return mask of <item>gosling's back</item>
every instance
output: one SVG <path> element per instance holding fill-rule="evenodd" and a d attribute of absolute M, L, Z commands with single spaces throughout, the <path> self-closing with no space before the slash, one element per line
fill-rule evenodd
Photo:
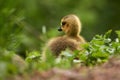
<path fill-rule="evenodd" d="M 60 53 L 66 49 L 68 49 L 72 51 L 77 50 L 79 49 L 79 45 L 76 40 L 68 38 L 69 37 L 58 37 L 53 39 L 49 42 L 49 46 L 48 46 L 52 53 L 58 56 Z"/>

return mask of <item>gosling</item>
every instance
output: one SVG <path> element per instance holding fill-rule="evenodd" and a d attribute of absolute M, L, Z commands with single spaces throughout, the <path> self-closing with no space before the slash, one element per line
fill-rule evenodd
<path fill-rule="evenodd" d="M 84 38 L 81 36 L 80 37 L 81 27 L 81 23 L 79 19 L 76 15 L 72 14 L 73 15 L 68 15 L 63 17 L 61 20 L 61 26 L 58 30 L 58 31 L 62 31 L 66 34 L 63 36 L 58 37 L 51 39 L 48 43 L 48 48 L 51 52 L 57 56 L 63 51 L 67 49 L 71 50 L 72 51 L 79 50 L 83 49 L 81 48 L 81 44 L 82 44 L 86 42 Z"/>

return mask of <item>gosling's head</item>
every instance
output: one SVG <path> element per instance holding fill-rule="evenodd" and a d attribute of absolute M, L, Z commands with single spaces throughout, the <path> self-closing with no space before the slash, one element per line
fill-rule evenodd
<path fill-rule="evenodd" d="M 75 15 L 66 15 L 68 16 L 64 16 L 61 20 L 61 26 L 58 30 L 58 31 L 62 31 L 65 32 L 66 35 L 71 36 L 78 36 L 81 30 L 81 24 L 79 18 Z"/>

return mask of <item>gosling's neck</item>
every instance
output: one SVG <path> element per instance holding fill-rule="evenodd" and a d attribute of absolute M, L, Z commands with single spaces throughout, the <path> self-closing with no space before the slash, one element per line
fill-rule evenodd
<path fill-rule="evenodd" d="M 79 33 L 77 34 L 66 34 L 65 36 L 69 38 L 74 39 L 77 41 L 81 41 Z"/>

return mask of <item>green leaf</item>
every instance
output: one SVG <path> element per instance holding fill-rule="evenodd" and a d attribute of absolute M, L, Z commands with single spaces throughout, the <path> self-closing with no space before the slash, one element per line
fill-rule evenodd
<path fill-rule="evenodd" d="M 116 31 L 115 31 L 118 36 L 118 37 L 120 41 L 120 30 Z"/>
<path fill-rule="evenodd" d="M 112 30 L 109 30 L 109 31 L 105 33 L 104 38 L 109 38 L 111 34 Z"/>

